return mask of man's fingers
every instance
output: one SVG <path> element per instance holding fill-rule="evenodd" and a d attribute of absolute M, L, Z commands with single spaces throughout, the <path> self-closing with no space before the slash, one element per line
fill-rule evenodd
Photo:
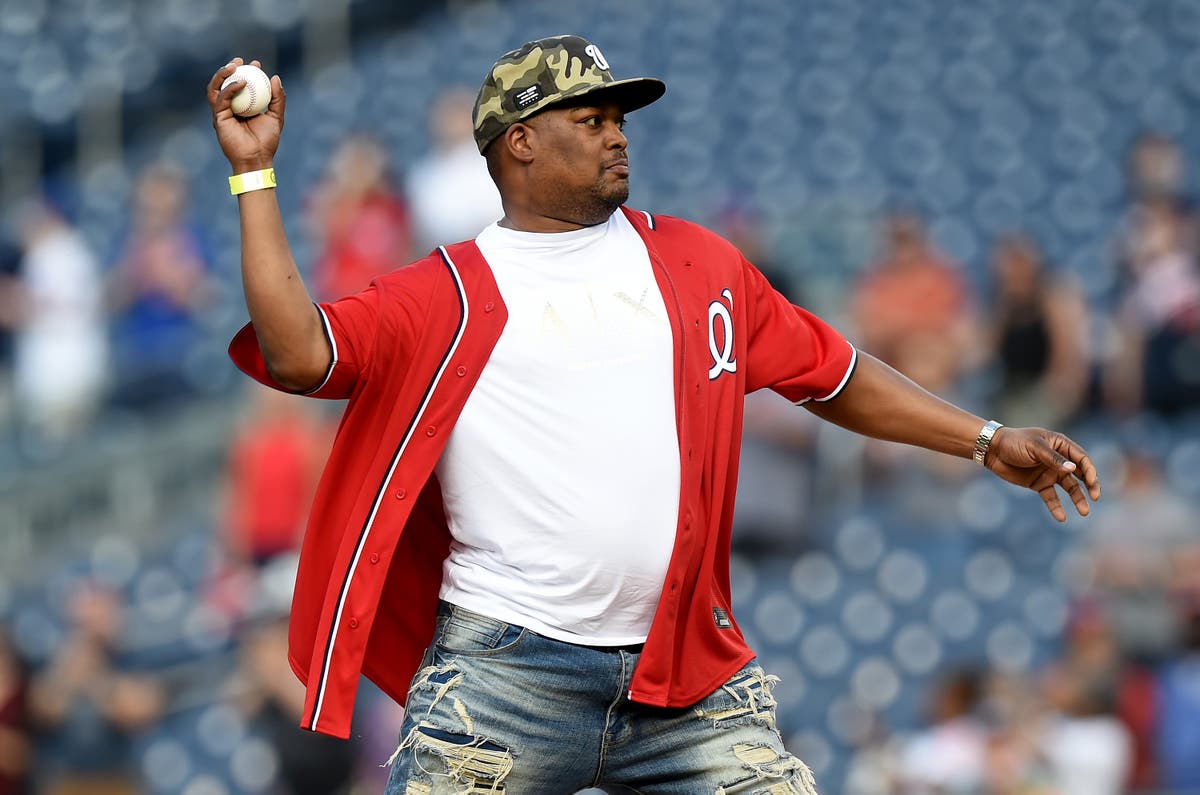
<path fill-rule="evenodd" d="M 271 98 L 266 112 L 279 118 L 281 125 L 283 119 L 286 102 L 286 95 L 283 89 L 281 79 L 278 74 L 271 77 L 271 85 L 272 91 Z"/>
<path fill-rule="evenodd" d="M 208 86 L 207 92 L 210 104 L 215 105 L 218 99 L 223 81 L 236 70 L 237 66 L 241 65 L 243 61 L 240 57 L 236 57 L 215 72 Z"/>
<path fill-rule="evenodd" d="M 1066 514 L 1053 484 L 1042 489 L 1038 492 L 1052 515 L 1058 522 L 1066 522 Z"/>
<path fill-rule="evenodd" d="M 221 89 L 217 99 L 217 103 L 231 103 L 233 94 L 241 89 L 245 85 L 246 81 L 239 77 L 228 84 L 225 88 Z"/>
<path fill-rule="evenodd" d="M 1053 469 L 1057 472 L 1065 471 L 1074 471 L 1076 465 L 1056 449 L 1059 442 L 1058 435 L 1050 434 L 1048 438 L 1039 433 L 1033 438 L 1033 452 L 1038 461 L 1044 465 Z"/>
<path fill-rule="evenodd" d="M 1055 441 L 1064 448 L 1066 457 L 1075 465 L 1073 470 L 1075 477 L 1082 481 L 1088 488 L 1088 492 L 1092 500 L 1100 500 L 1101 488 L 1098 473 L 1093 463 L 1082 447 L 1066 436 L 1058 433 Z"/>
<path fill-rule="evenodd" d="M 1060 485 L 1067 493 L 1073 502 L 1079 515 L 1086 516 L 1090 511 L 1090 506 L 1079 480 L 1073 474 L 1065 474 L 1059 481 Z"/>
<path fill-rule="evenodd" d="M 1087 486 L 1092 500 L 1098 500 L 1101 496 L 1101 486 L 1098 473 L 1096 468 L 1088 455 L 1079 448 L 1079 455 L 1076 459 L 1078 466 L 1076 474 Z"/>

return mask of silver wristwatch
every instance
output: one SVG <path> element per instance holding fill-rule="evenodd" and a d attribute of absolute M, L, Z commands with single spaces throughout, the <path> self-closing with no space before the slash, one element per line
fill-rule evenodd
<path fill-rule="evenodd" d="M 982 466 L 985 465 L 985 458 L 993 437 L 997 430 L 1004 427 L 1001 423 L 991 420 L 984 425 L 977 436 L 973 453 L 973 460 Z"/>

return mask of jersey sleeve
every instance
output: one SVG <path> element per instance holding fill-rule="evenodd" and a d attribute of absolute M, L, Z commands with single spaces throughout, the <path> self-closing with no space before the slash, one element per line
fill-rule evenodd
<path fill-rule="evenodd" d="M 316 304 L 332 355 L 330 364 L 323 380 L 313 388 L 298 394 L 327 399 L 344 399 L 350 397 L 368 367 L 380 322 L 380 304 L 378 287 L 373 284 L 362 292 L 330 303 Z M 237 367 L 257 381 L 280 391 L 293 392 L 274 380 L 267 369 L 252 323 L 247 323 L 234 337 L 229 347 L 229 355 Z"/>
<path fill-rule="evenodd" d="M 744 262 L 746 283 L 752 299 L 749 309 L 750 329 L 746 391 L 751 392 L 767 387 L 799 405 L 811 400 L 826 401 L 836 397 L 850 380 L 857 362 L 857 351 L 838 331 L 816 315 L 791 303 L 770 285 L 766 278 L 748 262 Z"/>

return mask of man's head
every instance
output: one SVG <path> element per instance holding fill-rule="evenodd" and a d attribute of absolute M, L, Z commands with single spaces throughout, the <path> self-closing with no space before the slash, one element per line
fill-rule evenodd
<path fill-rule="evenodd" d="M 473 134 L 505 201 L 507 211 L 517 208 L 573 224 L 588 225 L 604 221 L 628 196 L 628 161 L 625 151 L 627 142 L 622 132 L 624 114 L 656 101 L 666 91 L 663 82 L 649 78 L 614 80 L 598 47 L 577 36 L 559 36 L 530 42 L 500 58 L 489 72 L 476 99 Z"/>

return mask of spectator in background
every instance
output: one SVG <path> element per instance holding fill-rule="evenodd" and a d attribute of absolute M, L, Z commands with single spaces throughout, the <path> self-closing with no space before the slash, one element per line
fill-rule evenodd
<path fill-rule="evenodd" d="M 896 211 L 884 219 L 884 252 L 854 284 L 849 305 L 851 320 L 858 333 L 857 344 L 899 370 L 925 389 L 954 400 L 966 372 L 975 365 L 980 348 L 977 320 L 969 287 L 959 267 L 933 246 L 922 219 L 910 211 Z M 927 475 L 953 482 L 971 473 L 963 461 L 869 439 L 863 441 L 868 478 L 906 490 L 928 482 Z"/>
<path fill-rule="evenodd" d="M 1200 407 L 1200 267 L 1197 263 L 1194 228 L 1177 201 L 1167 198 L 1143 199 L 1131 219 L 1123 264 L 1124 285 L 1117 310 L 1118 345 L 1105 373 L 1105 391 L 1109 407 L 1125 413 L 1142 409 L 1168 414 Z"/>
<path fill-rule="evenodd" d="M 1008 418 L 1015 424 L 1058 425 L 1074 417 L 1080 407 L 1088 385 L 1087 306 L 1081 293 L 1072 283 L 1050 277 L 1035 242 L 1023 235 L 1012 235 L 999 240 L 992 254 L 993 287 L 989 294 L 987 341 L 989 355 L 998 367 L 1000 380 L 994 414 Z"/>
<path fill-rule="evenodd" d="M 484 228 L 504 215 L 499 195 L 474 142 L 472 113 L 476 92 L 461 86 L 443 91 L 435 100 L 429 112 L 429 129 L 432 149 L 412 166 L 406 186 L 406 192 L 412 203 L 414 231 L 418 254 L 422 254 L 439 245 L 473 238 Z"/>
<path fill-rule="evenodd" d="M 295 396 L 254 386 L 246 403 L 245 415 L 234 432 L 227 457 L 220 531 L 221 560 L 205 587 L 205 600 L 211 609 L 235 621 L 253 612 L 261 573 L 296 550 L 305 527 L 308 513 L 324 460 L 332 442 L 331 428 L 306 402 Z"/>
<path fill-rule="evenodd" d="M 1165 199 L 1177 202 L 1186 202 L 1186 161 L 1177 143 L 1168 136 L 1152 131 L 1140 135 L 1130 150 L 1127 165 L 1127 174 L 1135 206 L 1147 201 Z"/>
<path fill-rule="evenodd" d="M 13 331 L 14 363 L 14 399 L 17 416 L 31 428 L 39 442 L 60 443 L 87 425 L 101 398 L 108 366 L 108 350 L 102 310 L 100 273 L 96 259 L 83 239 L 56 208 L 44 201 L 31 200 L 17 211 L 17 224 L 23 252 L 17 278 L 0 281 L 0 325 Z"/>
<path fill-rule="evenodd" d="M 11 643 L 4 627 L 0 624 L 0 795 L 26 795 L 32 791 L 29 785 L 29 775 L 33 760 L 33 751 L 30 737 L 27 700 L 27 674 L 23 662 L 18 656 Z"/>
<path fill-rule="evenodd" d="M 1051 774 L 1046 768 L 1045 761 L 1034 737 L 1023 727 L 1012 723 L 995 729 L 988 738 L 985 756 L 985 771 L 982 788 L 978 791 L 984 795 L 1061 795 L 1052 783 Z"/>
<path fill-rule="evenodd" d="M 868 718 L 870 723 L 848 764 L 844 795 L 902 795 L 900 755 L 902 750 L 902 740 L 892 735 L 888 727 L 878 715 L 872 714 Z"/>
<path fill-rule="evenodd" d="M 985 751 L 984 774 L 982 792 L 986 795 L 1058 795 L 1051 785 L 1051 776 L 1042 752 L 1040 730 L 1046 709 L 1036 689 L 1024 674 L 1014 671 L 993 670 L 987 675 L 982 713 L 986 716 L 989 733 Z"/>
<path fill-rule="evenodd" d="M 258 614 L 250 627 L 242 636 L 237 671 L 228 686 L 229 693 L 243 712 L 249 716 L 256 729 L 265 735 L 278 756 L 279 770 L 276 793 L 280 795 L 337 795 L 348 791 L 356 761 L 356 745 L 298 728 L 304 708 L 305 688 L 293 675 L 288 662 L 288 613 L 297 562 L 296 556 L 280 556 L 264 569 L 256 605 Z M 393 732 L 400 730 L 397 722 Z"/>
<path fill-rule="evenodd" d="M 1177 639 L 1176 613 L 1171 608 L 1171 588 L 1175 563 L 1181 552 L 1200 550 L 1200 528 L 1197 524 L 1194 504 L 1169 490 L 1156 457 L 1141 448 L 1139 439 L 1133 439 L 1127 445 L 1114 498 L 1085 534 L 1084 544 L 1091 566 L 1093 591 L 1103 604 L 1120 649 L 1137 659 L 1156 663 L 1175 647 Z"/>
<path fill-rule="evenodd" d="M 903 372 L 926 389 L 941 394 L 952 394 L 971 361 L 976 329 L 970 289 L 959 268 L 938 251 L 928 239 L 923 221 L 911 212 L 896 212 L 885 221 L 885 249 L 882 255 L 857 282 L 851 298 L 851 315 L 859 336 L 857 344 Z"/>
<path fill-rule="evenodd" d="M 1155 410 L 1157 398 L 1149 394 L 1145 357 L 1149 341 L 1140 325 L 1154 317 L 1137 317 L 1138 312 L 1130 306 L 1129 295 L 1145 270 L 1145 262 L 1160 257 L 1153 250 L 1164 246 L 1162 238 L 1173 237 L 1178 240 L 1174 247 L 1185 253 L 1185 258 L 1195 259 L 1197 251 L 1195 207 L 1187 189 L 1186 157 L 1179 146 L 1171 137 L 1152 131 L 1139 136 L 1130 150 L 1127 162 L 1127 176 L 1130 192 L 1130 206 L 1122 222 L 1117 242 L 1117 260 L 1121 267 L 1121 287 L 1114 326 L 1115 347 L 1108 352 L 1111 363 L 1106 372 L 1104 396 L 1109 407 L 1125 412 L 1148 408 Z M 1157 269 L 1158 288 L 1151 289 L 1148 283 L 1143 289 L 1144 296 L 1154 293 L 1165 296 L 1175 288 L 1164 284 L 1172 268 Z M 1169 346 L 1169 340 L 1163 339 L 1156 343 L 1160 350 Z M 1193 291 L 1192 287 L 1184 286 L 1185 294 Z"/>
<path fill-rule="evenodd" d="M 1043 727 L 1040 745 L 1056 788 L 1057 795 L 1121 795 L 1133 771 L 1134 745 L 1130 731 L 1116 715 L 1125 679 L 1124 663 L 1102 614 L 1096 610 L 1086 610 L 1076 616 L 1068 632 L 1068 647 L 1063 659 L 1048 669 L 1043 682 L 1045 699 L 1054 711 Z"/>
<path fill-rule="evenodd" d="M 1186 628 L 1182 653 L 1179 658 L 1168 663 L 1162 672 L 1159 693 L 1160 708 L 1156 734 L 1161 785 L 1171 791 L 1186 792 L 1200 791 L 1200 603 L 1191 603 L 1185 610 Z"/>
<path fill-rule="evenodd" d="M 45 733 L 47 746 L 45 770 L 49 777 L 48 795 L 123 795 L 137 791 L 130 756 L 132 737 L 152 725 L 164 712 L 164 691 L 156 680 L 131 670 L 122 648 L 123 605 L 116 592 L 94 584 L 81 582 L 72 592 L 68 605 L 68 636 L 56 651 L 47 667 L 33 678 L 30 696 L 30 711 L 36 725 Z"/>
<path fill-rule="evenodd" d="M 932 726 L 913 735 L 905 745 L 900 756 L 901 794 L 906 795 L 939 795 L 943 793 L 980 792 L 984 781 L 988 734 L 976 711 L 981 699 L 981 682 L 978 674 L 968 670 L 948 672 L 936 685 L 932 706 Z"/>
<path fill-rule="evenodd" d="M 225 547 L 229 559 L 262 567 L 281 554 L 294 551 L 304 529 L 313 494 L 332 439 L 327 430 L 301 398 L 254 385 L 248 416 L 237 431 L 230 448 L 227 477 L 227 505 L 225 521 Z"/>
<path fill-rule="evenodd" d="M 1093 602 L 1092 613 L 1103 611 L 1104 625 L 1089 632 L 1083 611 L 1073 620 L 1068 633 L 1073 650 L 1089 645 L 1095 649 L 1091 656 L 1099 659 L 1119 653 L 1126 662 L 1116 690 L 1118 715 L 1131 732 L 1134 745 L 1132 785 L 1150 790 L 1157 783 L 1154 727 L 1159 720 L 1154 669 L 1177 653 L 1181 627 L 1174 604 L 1191 595 L 1200 556 L 1200 529 L 1195 520 L 1195 505 L 1167 487 L 1158 458 L 1145 450 L 1139 436 L 1126 443 L 1113 501 L 1081 540 L 1091 578 L 1087 585 Z M 1086 645 L 1076 635 L 1100 634 Z"/>
<path fill-rule="evenodd" d="M 413 248 L 409 208 L 394 187 L 387 154 L 377 141 L 367 136 L 359 135 L 347 138 L 330 158 L 324 179 L 316 187 L 309 206 L 309 218 L 319 253 L 315 263 L 314 299 L 332 300 L 364 290 L 373 278 L 408 263 Z"/>
<path fill-rule="evenodd" d="M 171 164 L 150 166 L 139 178 L 135 193 L 131 228 L 110 273 L 109 294 L 117 353 L 117 382 L 114 400 L 123 405 L 144 407 L 188 394 L 194 388 L 184 369 L 188 354 L 202 335 L 201 322 L 216 297 L 208 272 L 209 268 L 200 237 L 186 222 L 187 186 L 185 175 Z"/>

